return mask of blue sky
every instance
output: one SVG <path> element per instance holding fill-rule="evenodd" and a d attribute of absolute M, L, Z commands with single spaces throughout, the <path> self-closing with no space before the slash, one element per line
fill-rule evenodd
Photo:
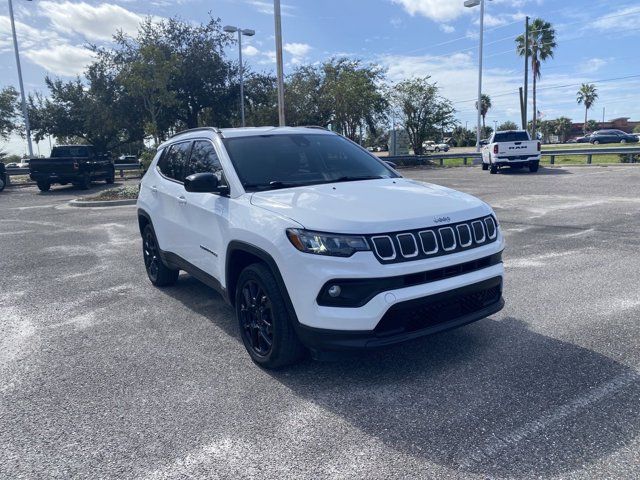
<path fill-rule="evenodd" d="M 584 113 L 574 100 L 580 82 L 595 82 L 601 95 L 589 118 L 601 119 L 604 106 L 607 119 L 624 116 L 640 119 L 640 2 L 631 0 L 562 0 L 494 0 L 487 3 L 485 22 L 485 50 L 484 91 L 493 98 L 494 108 L 488 113 L 487 124 L 519 119 L 517 90 L 522 83 L 523 60 L 515 55 L 513 39 L 524 30 L 524 16 L 541 17 L 553 23 L 557 31 L 559 45 L 555 57 L 543 66 L 539 94 L 539 109 L 547 119 L 564 115 L 581 122 Z M 291 72 L 297 64 L 320 62 L 332 56 L 345 55 L 380 64 L 387 68 L 390 82 L 416 76 L 430 75 L 440 86 L 443 95 L 453 101 L 462 125 L 475 123 L 474 99 L 477 87 L 477 44 L 479 8 L 465 9 L 461 0 L 282 0 L 286 71 Z M 108 44 L 112 32 L 119 28 L 133 33 L 141 18 L 148 15 L 163 17 L 178 15 L 189 21 L 204 20 L 209 10 L 224 23 L 255 29 L 257 34 L 244 44 L 245 62 L 256 71 L 275 70 L 272 0 L 155 0 L 144 2 L 131 0 L 93 1 L 14 0 L 26 90 L 44 92 L 44 74 L 69 78 L 81 72 L 91 56 L 84 46 L 87 42 Z M 18 85 L 10 35 L 7 1 L 0 3 L 0 86 Z M 23 141 L 13 139 L 2 148 L 17 153 L 24 151 Z M 49 149 L 41 144 L 42 154 Z"/>

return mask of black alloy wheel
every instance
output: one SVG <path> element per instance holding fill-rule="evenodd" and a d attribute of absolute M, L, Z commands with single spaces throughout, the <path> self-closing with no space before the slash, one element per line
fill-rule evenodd
<path fill-rule="evenodd" d="M 143 241 L 143 254 L 145 266 L 148 276 L 153 283 L 157 280 L 158 276 L 160 258 L 159 257 L 159 252 L 155 238 L 151 229 L 146 229 Z"/>
<path fill-rule="evenodd" d="M 148 277 L 152 284 L 158 287 L 162 287 L 172 285 L 177 282 L 179 275 L 179 270 L 171 268 L 164 263 L 160 255 L 160 249 L 155 234 L 151 225 L 147 225 L 143 231 L 143 255 L 145 267 Z"/>
<path fill-rule="evenodd" d="M 269 354 L 273 346 L 273 310 L 272 303 L 265 289 L 257 280 L 249 279 L 241 287 L 241 301 L 239 307 L 241 333 L 248 344 L 255 354 L 264 357 Z"/>

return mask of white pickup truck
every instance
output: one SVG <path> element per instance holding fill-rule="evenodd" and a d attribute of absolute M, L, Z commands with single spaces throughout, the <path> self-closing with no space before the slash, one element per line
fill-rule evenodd
<path fill-rule="evenodd" d="M 541 143 L 536 140 L 531 140 L 529 133 L 523 130 L 517 131 L 498 131 L 493 134 L 486 145 L 482 148 L 482 170 L 489 170 L 491 174 L 496 174 L 499 168 L 507 166 L 514 168 L 521 168 L 528 166 L 530 172 L 537 172 L 541 156 Z"/>

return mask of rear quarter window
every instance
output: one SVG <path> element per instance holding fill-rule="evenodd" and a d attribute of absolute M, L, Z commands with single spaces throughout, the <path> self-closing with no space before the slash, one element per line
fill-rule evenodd
<path fill-rule="evenodd" d="M 525 132 L 505 132 L 501 133 L 496 133 L 494 138 L 494 142 L 517 142 L 528 141 L 530 136 Z"/>

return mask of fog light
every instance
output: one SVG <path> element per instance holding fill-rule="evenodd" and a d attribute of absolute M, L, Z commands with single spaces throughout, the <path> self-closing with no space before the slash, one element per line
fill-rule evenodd
<path fill-rule="evenodd" d="M 328 292 L 329 296 L 334 298 L 340 296 L 341 292 L 341 290 L 340 286 L 336 285 L 332 285 L 334 286 L 329 287 Z"/>

